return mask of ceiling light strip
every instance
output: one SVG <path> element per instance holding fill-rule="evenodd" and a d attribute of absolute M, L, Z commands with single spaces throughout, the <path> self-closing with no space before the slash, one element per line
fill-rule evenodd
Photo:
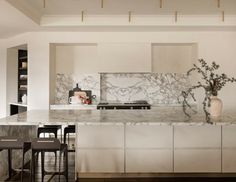
<path fill-rule="evenodd" d="M 160 0 L 160 8 L 163 8 L 163 0 Z"/>
<path fill-rule="evenodd" d="M 128 19 L 130 23 L 132 19 L 132 13 L 133 12 L 129 11 L 128 18 Z"/>
<path fill-rule="evenodd" d="M 222 22 L 226 21 L 225 20 L 225 13 L 226 12 L 222 11 Z"/>
<path fill-rule="evenodd" d="M 221 0 L 217 0 L 217 7 L 220 8 L 221 6 Z"/>
<path fill-rule="evenodd" d="M 179 21 L 178 20 L 178 11 L 175 11 L 175 22 Z"/>
<path fill-rule="evenodd" d="M 84 20 L 84 11 L 81 11 L 81 22 L 85 21 Z"/>
<path fill-rule="evenodd" d="M 46 0 L 43 0 L 43 8 L 46 8 Z"/>

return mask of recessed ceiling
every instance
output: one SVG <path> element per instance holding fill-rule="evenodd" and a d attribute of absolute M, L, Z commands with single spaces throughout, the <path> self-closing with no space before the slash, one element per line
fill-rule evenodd
<path fill-rule="evenodd" d="M 188 30 L 204 30 L 204 28 L 209 28 L 209 30 L 236 30 L 236 0 L 219 0 L 220 4 L 218 8 L 218 0 L 49 0 L 45 0 L 45 9 L 44 6 L 44 0 L 0 0 L 0 38 L 9 37 L 20 33 L 32 31 L 137 31 Z M 132 11 L 132 21 L 128 22 L 128 12 Z M 183 16 L 179 18 L 177 23 L 175 20 L 175 11 L 178 11 L 178 16 Z M 85 12 L 84 22 L 81 22 L 81 11 Z M 192 17 L 188 15 L 192 15 L 203 16 L 201 17 Z M 160 8 L 160 2 L 163 1 L 162 8 Z M 153 17 L 144 17 L 147 15 L 155 16 Z M 166 17 L 160 17 L 163 15 L 169 15 Z M 224 16 L 225 21 L 222 21 L 224 12 Z M 103 1 L 103 9 L 101 6 L 102 1 Z M 105 17 L 95 17 L 101 15 Z"/>
<path fill-rule="evenodd" d="M 162 0 L 162 8 L 160 8 L 160 0 L 103 0 L 103 9 L 101 6 L 102 0 L 7 0 L 13 4 L 17 2 L 17 4 L 21 4 L 30 8 L 35 12 L 41 16 L 46 15 L 75 15 L 80 14 L 82 10 L 86 11 L 88 14 L 95 15 L 102 15 L 127 14 L 128 11 L 132 11 L 136 14 L 147 15 L 154 14 L 170 14 L 175 11 L 179 11 L 183 14 L 201 14 L 205 15 L 212 14 L 217 14 L 220 10 L 224 10 L 227 14 L 234 15 L 236 14 L 236 0 L 220 0 L 220 8 L 218 8 L 218 0 Z M 44 9 L 44 1 L 46 6 Z"/>

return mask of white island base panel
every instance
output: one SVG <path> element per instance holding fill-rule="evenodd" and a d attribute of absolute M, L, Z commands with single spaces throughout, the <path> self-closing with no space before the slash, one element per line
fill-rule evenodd
<path fill-rule="evenodd" d="M 107 123 L 93 124 L 84 125 L 82 124 L 77 124 L 76 159 L 76 170 L 80 177 L 105 177 L 120 176 L 136 174 L 139 176 L 145 176 L 166 173 L 178 174 L 183 173 L 236 173 L 236 125 L 204 125 L 200 126 L 188 125 L 161 125 L 153 123 L 145 124 L 133 124 L 121 123 L 117 124 Z"/>

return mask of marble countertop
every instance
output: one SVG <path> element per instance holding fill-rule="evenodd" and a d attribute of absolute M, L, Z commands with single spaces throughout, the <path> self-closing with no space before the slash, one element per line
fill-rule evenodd
<path fill-rule="evenodd" d="M 184 115 L 181 107 L 156 107 L 150 110 L 34 110 L 0 119 L 0 125 L 33 125 L 56 124 L 70 125 L 73 124 L 111 124 L 142 124 L 175 125 L 209 125 L 205 120 L 205 114 L 193 114 L 190 119 Z M 216 120 L 212 120 L 214 125 L 221 125 L 236 124 L 236 111 L 234 112 L 230 112 L 224 113 L 220 119 Z"/>

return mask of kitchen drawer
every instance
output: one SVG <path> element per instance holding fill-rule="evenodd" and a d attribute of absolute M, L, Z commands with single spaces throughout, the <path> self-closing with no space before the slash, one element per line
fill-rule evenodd
<path fill-rule="evenodd" d="M 131 172 L 135 173 L 140 172 L 148 173 L 163 172 L 170 173 L 168 172 L 173 172 L 173 154 L 172 150 L 165 149 L 155 150 L 148 149 L 144 150 L 138 149 L 131 149 L 126 151 L 126 172 Z"/>
<path fill-rule="evenodd" d="M 235 148 L 236 150 L 236 126 L 229 125 L 231 126 L 223 126 L 222 131 L 222 147 L 225 148 Z"/>
<path fill-rule="evenodd" d="M 79 148 L 124 148 L 124 126 L 122 125 L 80 125 L 79 124 L 78 129 L 77 138 L 78 136 L 77 145 L 75 145 Z"/>
<path fill-rule="evenodd" d="M 173 128 L 170 126 L 149 125 L 138 125 L 136 126 L 126 126 L 126 147 L 129 148 L 172 148 L 173 144 Z"/>
<path fill-rule="evenodd" d="M 209 126 L 203 125 L 205 126 L 178 126 L 174 127 L 174 147 L 177 148 L 221 148 L 221 127 L 219 126 Z"/>
<path fill-rule="evenodd" d="M 236 149 L 223 149 L 222 152 L 222 171 L 225 173 L 236 173 Z"/>
<path fill-rule="evenodd" d="M 219 149 L 178 149 L 174 151 L 174 172 L 189 173 L 195 173 L 193 172 L 200 173 L 204 173 L 221 172 L 221 150 Z"/>
<path fill-rule="evenodd" d="M 76 158 L 77 158 L 76 162 L 77 172 L 82 173 L 123 173 L 124 171 L 124 151 L 120 149 L 121 150 L 105 149 L 81 149 L 77 148 L 77 154 Z"/>

